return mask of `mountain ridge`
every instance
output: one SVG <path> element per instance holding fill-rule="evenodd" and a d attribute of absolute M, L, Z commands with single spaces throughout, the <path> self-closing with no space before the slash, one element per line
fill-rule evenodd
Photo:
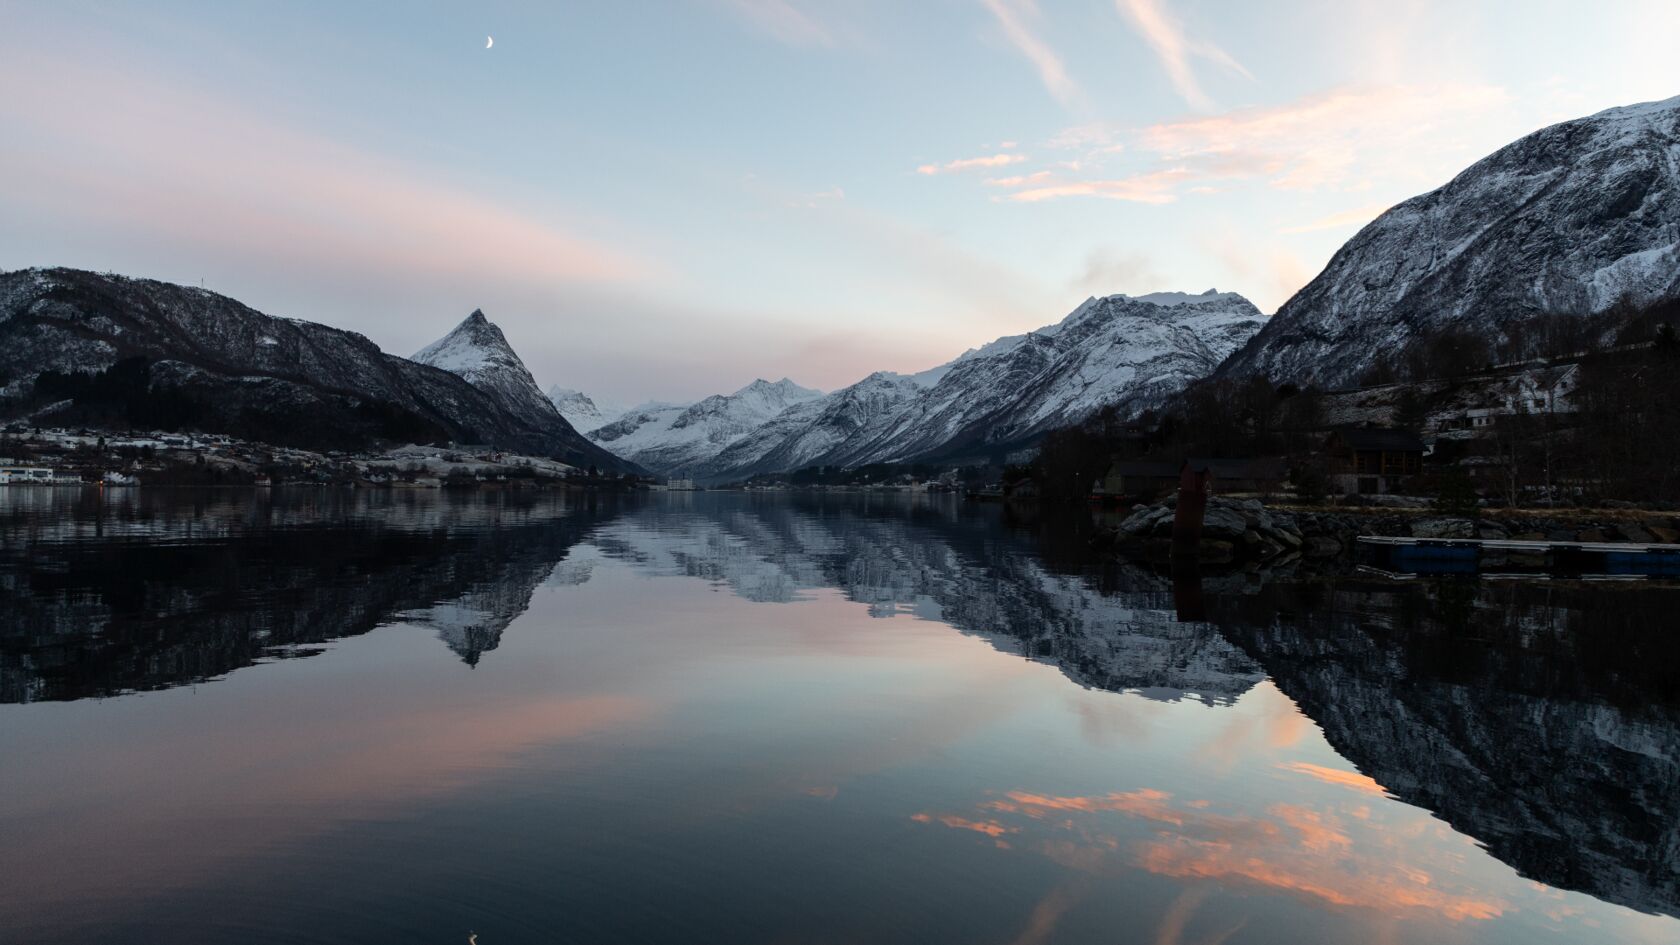
<path fill-rule="evenodd" d="M 1539 129 L 1477 161 L 1442 186 L 1398 204 L 1367 225 L 1337 251 L 1323 271 L 1283 305 L 1266 327 L 1217 372 L 1221 377 L 1267 376 L 1273 380 L 1332 385 L 1351 383 L 1386 355 L 1452 330 L 1472 332 L 1492 342 L 1518 343 L 1537 318 L 1553 315 L 1600 319 L 1624 303 L 1636 307 L 1680 298 L 1680 101 L 1680 97 L 1614 108 Z M 1621 326 L 1613 317 L 1596 326 L 1606 336 Z"/>
<path fill-rule="evenodd" d="M 1158 405 L 1192 380 L 1206 375 L 1261 326 L 1262 313 L 1238 293 L 1157 293 L 1136 297 L 1121 294 L 1089 298 L 1058 322 L 1021 335 L 1006 336 L 962 353 L 950 362 L 914 375 L 878 371 L 850 386 L 790 408 L 699 461 L 686 456 L 682 473 L 704 481 L 723 481 L 817 465 L 853 465 L 944 460 L 975 453 L 1000 453 L 1112 404 L 1131 411 Z"/>
<path fill-rule="evenodd" d="M 34 268 L 0 274 L 0 412 L 41 420 L 63 415 L 82 421 L 137 426 L 136 410 L 150 407 L 193 429 L 311 448 L 360 449 L 381 443 L 451 441 L 556 457 L 572 464 L 632 468 L 565 425 L 537 427 L 506 411 L 493 397 L 452 373 L 384 352 L 365 335 L 304 320 L 268 315 L 232 298 L 197 287 L 66 268 Z M 48 373 L 77 381 L 86 396 L 60 403 L 41 403 L 34 382 Z M 127 388 L 110 384 L 120 363 Z"/>

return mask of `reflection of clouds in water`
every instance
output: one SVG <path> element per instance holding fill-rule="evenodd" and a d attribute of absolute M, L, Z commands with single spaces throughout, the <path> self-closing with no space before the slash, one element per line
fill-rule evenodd
<path fill-rule="evenodd" d="M 1155 945 L 1182 945 L 1187 942 L 1185 934 L 1193 916 L 1209 895 L 1207 887 L 1190 887 L 1180 893 L 1169 906 L 1156 932 Z M 1234 922 L 1227 922 L 1212 934 L 1194 939 L 1195 945 L 1220 945 L 1247 925 L 1247 919 L 1239 919 Z"/>
<path fill-rule="evenodd" d="M 1386 917 L 1428 916 L 1454 923 L 1497 918 L 1513 907 L 1507 901 L 1464 886 L 1454 873 L 1461 857 L 1451 849 L 1461 840 L 1443 826 L 1418 816 L 1416 823 L 1372 825 L 1369 808 L 1338 802 L 1317 806 L 1301 803 L 1273 803 L 1260 812 L 1222 811 L 1205 799 L 1181 800 L 1165 790 L 1144 788 L 1094 795 L 1056 795 L 1013 789 L 976 805 L 973 815 L 922 811 L 911 818 L 916 822 L 975 832 L 994 839 L 1004 835 L 1070 869 L 1089 873 L 1134 866 L 1173 879 L 1204 879 L 1271 890 L 1325 905 L 1368 911 Z M 1163 930 L 1182 933 L 1183 918 L 1169 914 Z M 1149 826 L 1141 836 L 1134 827 L 1137 821 Z"/>
<path fill-rule="evenodd" d="M 934 815 L 926 813 L 919 813 L 911 817 L 913 821 L 924 823 L 937 822 L 949 828 L 972 831 L 994 839 L 1000 848 L 1009 848 L 1008 844 L 1000 838 L 1008 834 L 1019 833 L 1021 828 L 1007 826 L 996 820 L 972 820 L 956 815 Z"/>
<path fill-rule="evenodd" d="M 1021 933 L 1012 941 L 1011 945 L 1041 945 L 1048 940 L 1065 913 L 1080 901 L 1088 890 L 1088 882 L 1076 881 L 1054 888 L 1035 904 Z"/>
<path fill-rule="evenodd" d="M 1269 759 L 1277 749 L 1288 748 L 1300 742 L 1313 728 L 1311 721 L 1286 697 L 1281 694 L 1272 681 L 1266 680 L 1256 686 L 1249 701 L 1256 711 L 1229 714 L 1215 734 L 1193 750 L 1194 756 L 1203 764 L 1221 773 L 1232 771 L 1242 764 Z"/>
<path fill-rule="evenodd" d="M 1278 768 L 1303 774 L 1325 783 L 1348 788 L 1360 792 L 1379 795 L 1386 795 L 1384 788 L 1373 779 L 1357 772 L 1336 769 L 1301 761 L 1279 763 Z"/>

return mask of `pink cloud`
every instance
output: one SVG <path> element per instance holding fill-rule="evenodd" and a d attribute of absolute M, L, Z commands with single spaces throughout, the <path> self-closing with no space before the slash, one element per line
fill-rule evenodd
<path fill-rule="evenodd" d="M 1342 87 L 1276 107 L 1240 109 L 1212 116 L 1152 125 L 1139 134 L 1141 146 L 1165 159 L 1182 162 L 1205 176 L 1268 176 L 1272 187 L 1307 190 L 1336 186 L 1355 186 L 1368 178 L 1416 168 L 1421 159 L 1441 149 L 1432 143 L 1444 131 L 1506 105 L 1510 97 L 1503 89 L 1484 85 L 1451 84 L 1431 86 Z"/>
<path fill-rule="evenodd" d="M 11 202 L 214 250 L 233 248 L 285 263 L 425 278 L 451 274 L 537 285 L 619 282 L 645 275 L 647 264 L 545 217 L 512 207 L 415 166 L 293 128 L 213 95 L 118 65 L 85 66 L 23 55 L 0 64 L 0 84 L 11 92 L 0 101 L 0 120 L 43 144 L 0 154 L 0 173 L 34 182 L 28 194 L 11 194 Z"/>
<path fill-rule="evenodd" d="M 1053 175 L 1048 171 L 1039 171 L 1029 174 L 998 178 L 989 178 L 984 182 L 989 186 L 1015 188 L 1043 182 L 1051 179 Z"/>
<path fill-rule="evenodd" d="M 1071 126 L 1047 140 L 1044 147 L 1080 152 L 1079 159 L 1057 162 L 1055 175 L 1045 170 L 986 180 L 992 186 L 1022 188 L 1005 199 L 1026 203 L 1074 197 L 1094 197 L 1153 204 L 1172 203 L 1181 193 L 1210 194 L 1227 188 L 1227 182 L 1258 179 L 1273 189 L 1364 191 L 1378 181 L 1391 186 L 1400 181 L 1429 180 L 1462 161 L 1462 132 L 1481 124 L 1491 111 L 1506 106 L 1510 95 L 1495 86 L 1451 84 L 1431 86 L 1342 87 L 1274 107 L 1239 109 L 1211 116 L 1165 122 L 1129 131 L 1102 122 Z M 1305 232 L 1357 223 L 1365 207 L 1284 231 Z M 1097 175 L 1118 160 L 1138 169 L 1131 173 Z M 942 170 L 929 164 L 920 170 L 927 174 Z"/>
<path fill-rule="evenodd" d="M 1176 167 L 1117 179 L 1085 180 L 1048 184 L 1018 191 L 1007 199 L 1018 202 L 1036 202 L 1067 197 L 1090 196 L 1116 200 L 1152 204 L 1170 203 L 1177 199 L 1173 189 L 1175 184 L 1190 176 L 1188 169 Z"/>
<path fill-rule="evenodd" d="M 1018 153 L 999 153 L 994 155 L 953 160 L 942 164 L 923 164 L 917 168 L 917 173 L 924 175 L 933 175 L 977 169 L 1002 167 L 1027 161 L 1026 156 Z"/>

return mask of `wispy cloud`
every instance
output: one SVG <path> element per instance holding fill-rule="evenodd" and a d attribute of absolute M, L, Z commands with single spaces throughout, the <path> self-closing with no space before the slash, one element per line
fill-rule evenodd
<path fill-rule="evenodd" d="M 1024 162 L 1028 157 L 1018 153 L 1000 153 L 992 155 L 953 160 L 942 164 L 931 163 L 920 165 L 917 169 L 917 173 L 923 175 L 933 175 L 979 169 L 996 168 Z"/>
<path fill-rule="evenodd" d="M 1362 184 L 1374 173 L 1415 172 L 1446 148 L 1455 152 L 1453 130 L 1508 103 L 1511 97 L 1501 87 L 1467 84 L 1444 84 L 1429 86 L 1342 87 L 1276 107 L 1240 109 L 1213 116 L 1154 125 L 1140 132 L 1140 146 L 1164 159 L 1187 164 L 1211 176 L 1265 176 L 1272 187 L 1303 190 Z"/>
<path fill-rule="evenodd" d="M 1287 235 L 1304 233 L 1355 226 L 1362 226 L 1375 218 L 1390 207 L 1385 203 L 1374 203 L 1322 217 L 1306 223 L 1282 229 L 1277 232 Z"/>
<path fill-rule="evenodd" d="M 1221 48 L 1211 43 L 1192 40 L 1186 35 L 1180 23 L 1161 7 L 1160 0 L 1116 0 L 1116 6 L 1153 50 L 1177 92 L 1191 107 L 1204 110 L 1212 107 L 1212 103 L 1201 87 L 1191 63 L 1192 57 L 1203 58 L 1245 77 L 1252 78 L 1248 70 Z"/>
<path fill-rule="evenodd" d="M 1170 203 L 1177 199 L 1173 189 L 1174 185 L 1191 174 L 1187 169 L 1175 167 L 1126 177 L 1107 179 L 1064 181 L 1026 188 L 1009 195 L 1007 199 L 1016 202 L 1037 202 L 1068 197 L 1088 196 L 1116 200 L 1150 204 Z"/>
<path fill-rule="evenodd" d="M 786 44 L 797 46 L 835 46 L 840 35 L 832 27 L 788 0 L 725 0 L 726 4 L 741 18 L 756 29 Z"/>
<path fill-rule="evenodd" d="M 1170 203 L 1187 194 L 1207 194 L 1229 189 L 1237 181 L 1261 181 L 1265 187 L 1284 190 L 1360 192 L 1376 186 L 1411 189 L 1438 180 L 1477 149 L 1468 142 L 1490 113 L 1505 106 L 1511 98 L 1502 88 L 1482 85 L 1444 84 L 1429 86 L 1343 87 L 1268 108 L 1249 108 L 1129 130 L 1100 122 L 1073 126 L 1049 138 L 1044 147 L 1078 153 L 1078 158 L 1005 177 L 987 178 L 987 185 L 1017 189 L 1002 200 L 1034 202 L 1073 197 L 1094 197 L 1152 204 Z M 1282 231 L 1300 233 L 1365 222 L 1387 207 L 1372 204 Z"/>
<path fill-rule="evenodd" d="M 986 179 L 985 183 L 989 186 L 1008 188 L 1018 188 L 1031 184 L 1042 183 L 1053 178 L 1052 171 L 1042 170 L 1030 174 Z"/>
<path fill-rule="evenodd" d="M 1062 59 L 1028 24 L 1028 19 L 1037 15 L 1037 8 L 1033 0 L 981 0 L 982 4 L 990 11 L 1010 43 L 1034 65 L 1044 86 L 1057 101 L 1065 107 L 1074 107 L 1082 101 L 1084 92 L 1069 74 Z"/>

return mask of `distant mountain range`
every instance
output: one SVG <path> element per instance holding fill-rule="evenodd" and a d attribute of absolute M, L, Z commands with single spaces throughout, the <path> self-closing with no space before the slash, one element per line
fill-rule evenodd
<path fill-rule="evenodd" d="M 1054 428 L 1073 423 L 1110 404 L 1129 411 L 1159 405 L 1190 382 L 1211 372 L 1264 324 L 1260 311 L 1240 295 L 1210 290 L 1199 295 L 1174 293 L 1089 299 L 1060 322 L 1023 335 L 1000 338 L 916 376 L 881 371 L 825 396 L 783 380 L 773 385 L 761 380 L 731 395 L 710 397 L 692 406 L 635 411 L 586 434 L 596 442 L 656 472 L 717 482 L 811 466 L 997 459 Z"/>
<path fill-rule="evenodd" d="M 1541 315 L 1603 316 L 1615 309 L 1634 310 L 1680 297 L 1680 96 L 1663 101 L 1613 109 L 1539 130 L 1478 161 L 1441 188 L 1399 204 L 1365 227 L 1337 252 L 1323 272 L 1287 302 L 1250 343 L 1220 369 L 1221 376 L 1267 375 L 1274 380 L 1335 386 L 1353 382 L 1378 360 L 1394 357 L 1414 341 L 1461 329 L 1498 342 Z M 1602 330 L 1612 335 L 1623 322 L 1606 316 Z"/>
<path fill-rule="evenodd" d="M 877 372 L 831 394 L 765 379 L 691 404 L 615 407 L 563 386 L 544 394 L 500 330 L 479 311 L 409 360 L 387 354 L 361 335 L 303 321 L 270 317 L 216 293 L 158 282 L 61 269 L 0 273 L 0 418 L 81 424 L 178 425 L 297 445 L 354 448 L 380 443 L 453 441 L 561 457 L 566 462 L 719 482 L 819 465 L 993 461 L 1109 406 L 1127 414 L 1161 406 L 1198 378 L 1266 376 L 1276 382 L 1344 386 L 1419 343 L 1470 335 L 1510 343 L 1542 317 L 1575 315 L 1609 338 L 1635 313 L 1680 301 L 1680 102 L 1679 98 L 1607 111 L 1537 131 L 1476 163 L 1441 188 L 1400 204 L 1363 229 L 1270 320 L 1236 293 L 1117 295 L 1089 299 L 1055 325 L 990 342 L 918 375 Z"/>
<path fill-rule="evenodd" d="M 734 441 L 794 406 L 822 397 L 822 392 L 801 387 L 786 378 L 774 383 L 759 379 L 730 395 L 714 395 L 687 406 L 650 406 L 631 410 L 615 420 L 589 432 L 588 437 L 617 454 L 653 471 L 666 472 L 698 469 Z"/>

